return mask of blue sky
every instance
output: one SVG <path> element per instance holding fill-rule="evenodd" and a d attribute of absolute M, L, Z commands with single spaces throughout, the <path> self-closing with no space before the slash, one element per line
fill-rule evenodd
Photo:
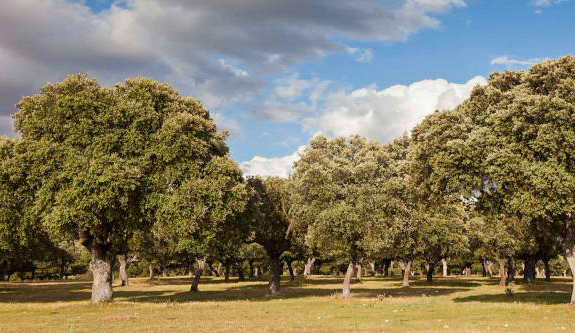
<path fill-rule="evenodd" d="M 408 130 L 433 109 L 453 107 L 466 98 L 474 85 L 483 84 L 490 72 L 508 69 L 519 70 L 545 59 L 572 54 L 575 46 L 575 1 L 563 0 L 360 0 L 352 2 L 341 0 L 290 1 L 274 0 L 120 0 L 22 0 L 0 3 L 0 65 L 3 75 L 0 79 L 0 132 L 11 136 L 9 114 L 14 112 L 14 104 L 21 96 L 35 93 L 45 82 L 62 80 L 67 73 L 88 72 L 104 84 L 112 84 L 134 75 L 148 76 L 171 84 L 183 94 L 200 98 L 222 128 L 229 130 L 231 154 L 248 174 L 286 175 L 300 148 L 315 134 L 321 132 L 328 136 L 359 134 L 385 142 Z"/>

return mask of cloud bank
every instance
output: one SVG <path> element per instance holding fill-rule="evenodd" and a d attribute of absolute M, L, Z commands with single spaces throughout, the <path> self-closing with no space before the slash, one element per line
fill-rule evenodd
<path fill-rule="evenodd" d="M 318 116 L 303 119 L 304 126 L 312 133 L 320 132 L 329 137 L 347 136 L 356 134 L 386 143 L 409 131 L 427 115 L 437 110 L 452 109 L 467 99 L 475 86 L 488 84 L 486 78 L 478 76 L 462 84 L 448 82 L 442 79 L 418 81 L 409 85 L 397 85 L 379 91 L 374 85 L 348 92 L 344 90 L 327 93 L 324 104 L 318 112 Z M 276 158 L 268 158 L 257 156 L 251 160 L 241 163 L 242 170 L 249 175 L 274 176 L 287 177 L 292 171 L 293 164 L 298 158 L 298 152 L 288 156 Z M 303 147 L 299 147 L 298 151 L 302 151 Z"/>

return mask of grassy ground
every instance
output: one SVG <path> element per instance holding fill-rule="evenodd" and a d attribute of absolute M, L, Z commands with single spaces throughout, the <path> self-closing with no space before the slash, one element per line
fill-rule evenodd
<path fill-rule="evenodd" d="M 319 277 L 291 282 L 283 281 L 282 296 L 271 298 L 265 296 L 265 282 L 259 281 L 224 283 L 222 279 L 202 278 L 199 294 L 188 294 L 189 278 L 163 278 L 153 282 L 143 279 L 132 279 L 130 288 L 115 286 L 115 303 L 106 305 L 89 305 L 90 283 L 84 282 L 0 283 L 0 332 L 205 332 L 495 332 L 575 332 L 575 308 L 568 305 L 570 286 L 569 280 L 555 279 L 550 284 L 540 280 L 536 285 L 516 285 L 512 296 L 506 295 L 505 288 L 498 286 L 496 279 L 474 278 L 438 278 L 431 287 L 422 280 L 416 280 L 411 288 L 401 288 L 399 280 L 390 278 L 366 278 L 352 286 L 353 298 L 343 299 L 337 296 L 342 282 L 341 278 Z"/>

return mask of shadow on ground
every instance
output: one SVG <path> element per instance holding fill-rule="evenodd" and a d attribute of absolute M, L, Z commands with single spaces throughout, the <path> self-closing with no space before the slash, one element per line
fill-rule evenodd
<path fill-rule="evenodd" d="M 340 294 L 343 278 L 331 277 L 315 277 L 311 279 L 298 278 L 294 281 L 289 281 L 286 277 L 282 282 L 281 295 L 273 297 L 266 296 L 267 281 L 259 280 L 247 281 L 235 284 L 233 280 L 228 283 L 228 287 L 216 290 L 209 290 L 209 285 L 221 285 L 223 280 L 209 277 L 202 278 L 199 288 L 201 292 L 191 293 L 186 289 L 182 290 L 182 285 L 190 285 L 190 278 L 179 277 L 175 278 L 163 278 L 151 281 L 140 279 L 133 279 L 131 287 L 121 287 L 114 284 L 114 299 L 122 301 L 159 303 L 174 302 L 233 301 L 241 300 L 258 301 L 267 301 L 273 299 L 285 299 L 330 296 Z M 0 303 L 39 303 L 85 301 L 90 300 L 91 288 L 91 282 L 61 281 L 51 282 L 32 283 L 24 282 L 0 283 Z M 377 284 L 385 282 L 400 286 L 400 280 L 375 278 L 369 277 L 360 281 L 354 281 L 352 285 L 352 292 L 355 297 L 377 298 L 383 294 L 387 297 L 438 296 L 447 295 L 466 290 L 480 284 L 467 280 L 450 279 L 438 280 L 434 285 L 428 285 L 423 281 L 412 281 L 412 288 L 377 288 Z M 150 289 L 141 291 L 141 287 Z M 170 285 L 176 288 L 170 289 Z"/>

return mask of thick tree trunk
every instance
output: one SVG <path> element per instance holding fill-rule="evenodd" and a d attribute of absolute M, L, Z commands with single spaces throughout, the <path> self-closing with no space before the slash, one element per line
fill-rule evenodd
<path fill-rule="evenodd" d="M 568 237 L 566 243 L 565 241 L 566 256 L 565 256 L 570 268 L 572 273 L 573 285 L 573 290 L 571 296 L 570 304 L 575 306 L 575 245 L 573 241 L 573 238 L 569 237 Z"/>
<path fill-rule="evenodd" d="M 342 296 L 348 298 L 351 294 L 351 290 L 350 286 L 351 284 L 351 278 L 353 274 L 355 265 L 353 261 L 350 261 L 348 265 L 346 273 L 344 279 L 342 294 Z"/>
<path fill-rule="evenodd" d="M 428 268 L 426 273 L 426 277 L 427 283 L 432 284 L 433 282 L 433 276 L 435 269 L 435 263 L 430 263 L 429 265 L 428 263 Z"/>
<path fill-rule="evenodd" d="M 357 280 L 361 282 L 362 274 L 362 265 L 361 260 L 356 264 L 355 269 L 356 267 L 356 276 Z"/>
<path fill-rule="evenodd" d="M 448 275 L 448 270 L 447 261 L 446 259 L 442 259 L 442 275 L 443 277 L 447 277 Z"/>
<path fill-rule="evenodd" d="M 148 267 L 149 273 L 149 279 L 152 280 L 154 279 L 154 269 L 152 263 L 149 263 Z"/>
<path fill-rule="evenodd" d="M 486 260 L 483 258 L 481 262 L 482 271 L 482 275 L 483 277 L 487 277 Z"/>
<path fill-rule="evenodd" d="M 120 265 L 119 270 L 119 274 L 121 281 L 121 286 L 129 286 L 129 280 L 127 271 L 127 267 L 128 263 L 127 260 L 127 256 L 124 254 L 119 254 L 121 255 L 117 255 L 117 259 Z"/>
<path fill-rule="evenodd" d="M 292 265 L 292 260 L 286 260 L 286 265 L 288 269 L 290 281 L 294 281 L 295 280 L 295 276 Z"/>
<path fill-rule="evenodd" d="M 411 271 L 411 266 L 412 262 L 408 260 L 403 268 L 403 277 L 402 286 L 405 287 L 409 287 L 409 278 Z"/>
<path fill-rule="evenodd" d="M 515 262 L 513 257 L 509 255 L 508 260 L 508 271 L 507 269 L 508 275 L 507 277 L 508 281 L 508 285 L 514 285 L 515 280 Z"/>
<path fill-rule="evenodd" d="M 545 279 L 547 282 L 551 281 L 551 273 L 549 263 L 550 259 L 549 258 L 545 258 L 543 259 L 544 267 Z"/>
<path fill-rule="evenodd" d="M 282 269 L 282 262 L 279 255 L 273 255 L 275 256 L 270 256 L 269 261 L 270 259 L 269 268 L 269 277 L 268 294 L 274 296 L 280 294 L 280 288 Z"/>
<path fill-rule="evenodd" d="M 99 303 L 110 302 L 113 300 L 112 281 L 112 266 L 113 262 L 112 257 L 108 252 L 108 246 L 103 244 L 93 243 L 91 245 L 91 261 L 90 266 L 93 276 L 91 303 Z"/>
<path fill-rule="evenodd" d="M 527 283 L 531 283 L 535 282 L 536 278 L 536 269 L 537 259 L 531 256 L 528 256 L 524 261 L 524 272 L 523 270 L 524 279 Z"/>
<path fill-rule="evenodd" d="M 204 258 L 198 258 L 197 260 L 196 258 L 197 267 L 194 273 L 194 275 L 190 289 L 190 292 L 197 292 L 199 291 L 198 286 L 202 275 L 205 268 L 206 259 Z"/>
<path fill-rule="evenodd" d="M 502 258 L 498 259 L 499 263 L 499 267 L 500 281 L 499 285 L 501 286 L 505 286 L 506 284 L 506 279 L 505 266 L 505 262 L 506 260 Z"/>
<path fill-rule="evenodd" d="M 371 276 L 375 276 L 376 274 L 375 262 L 374 261 L 370 261 L 369 263 L 371 271 L 370 274 Z"/>
<path fill-rule="evenodd" d="M 395 261 L 391 260 L 389 266 L 389 276 L 393 276 L 394 274 L 393 269 L 394 271 L 394 262 Z"/>

